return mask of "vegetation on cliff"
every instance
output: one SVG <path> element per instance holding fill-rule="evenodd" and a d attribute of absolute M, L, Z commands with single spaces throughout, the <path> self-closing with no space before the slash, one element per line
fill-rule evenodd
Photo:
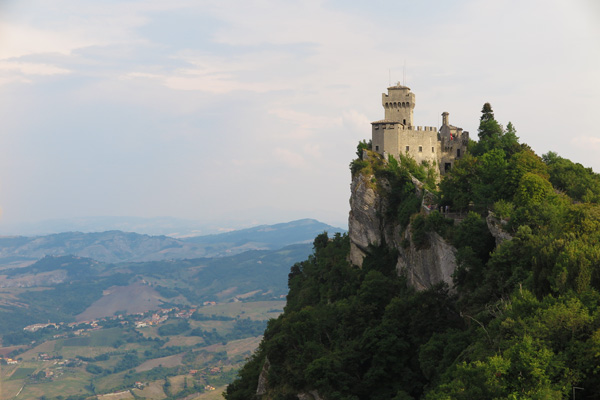
<path fill-rule="evenodd" d="M 384 245 L 372 249 L 360 269 L 347 264 L 349 242 L 346 236 L 318 236 L 314 243 L 314 255 L 292 267 L 289 277 L 290 290 L 285 311 L 278 319 L 269 322 L 263 342 L 224 395 L 228 400 L 255 398 L 259 375 L 267 358 L 270 363 L 265 399 L 290 399 L 315 389 L 324 399 L 561 399 L 570 395 L 573 387 L 578 387 L 577 399 L 596 398 L 600 388 L 600 176 L 591 170 L 551 153 L 538 157 L 529 146 L 520 143 L 510 122 L 505 129 L 495 120 L 489 103 L 482 110 L 478 142 L 470 143 L 471 154 L 464 156 L 442 180 L 436 193 L 437 204 L 469 214 L 456 226 L 438 213 L 418 214 L 420 203 L 406 162 L 384 162 L 376 157 L 351 163 L 353 173 L 373 173 L 375 185 L 383 177 L 390 186 L 390 216 L 402 222 L 411 220 L 413 241 L 426 247 L 426 231 L 436 231 L 456 246 L 457 268 L 452 292 L 442 284 L 418 293 L 395 270 L 396 250 Z M 493 211 L 512 238 L 495 247 L 484 219 Z"/>

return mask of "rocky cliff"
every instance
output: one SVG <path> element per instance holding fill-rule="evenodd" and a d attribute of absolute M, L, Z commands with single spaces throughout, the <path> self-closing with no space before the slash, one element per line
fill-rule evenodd
<path fill-rule="evenodd" d="M 384 243 L 399 252 L 396 266 L 398 273 L 404 274 L 414 287 L 421 290 L 443 281 L 452 286 L 452 273 L 456 267 L 455 254 L 455 248 L 449 244 L 435 232 L 427 232 L 429 246 L 419 250 L 412 239 L 410 226 L 404 230 L 397 220 L 388 217 L 389 201 L 391 186 L 385 179 L 380 178 L 376 179 L 374 175 L 362 172 L 354 174 L 352 179 L 350 203 L 351 209 L 349 216 L 350 260 L 355 265 L 361 266 L 364 258 L 369 252 L 370 246 L 378 246 Z M 416 194 L 420 197 L 423 191 L 421 182 L 413 178 Z"/>

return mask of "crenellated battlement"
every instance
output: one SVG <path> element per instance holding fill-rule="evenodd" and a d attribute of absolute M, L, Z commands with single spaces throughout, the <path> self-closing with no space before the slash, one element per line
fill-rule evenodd
<path fill-rule="evenodd" d="M 439 128 L 430 126 L 407 126 L 397 122 L 381 121 L 371 122 L 374 130 L 385 129 L 410 130 L 416 131 L 420 131 L 437 132 Z"/>

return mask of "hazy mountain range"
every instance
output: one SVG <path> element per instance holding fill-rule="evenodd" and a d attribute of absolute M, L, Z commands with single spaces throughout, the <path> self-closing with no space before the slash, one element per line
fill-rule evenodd
<path fill-rule="evenodd" d="M 272 225 L 264 225 L 220 234 L 183 238 L 175 238 L 163 235 L 157 236 L 113 230 L 104 232 L 85 233 L 79 232 L 69 232 L 33 237 L 18 236 L 0 237 L 0 265 L 15 265 L 32 262 L 49 255 L 53 256 L 74 255 L 104 262 L 125 262 L 154 261 L 170 259 L 187 259 L 203 257 L 217 257 L 237 254 L 250 250 L 275 250 L 291 244 L 311 242 L 317 234 L 327 231 L 331 234 L 345 231 L 309 218 L 300 220 Z"/>

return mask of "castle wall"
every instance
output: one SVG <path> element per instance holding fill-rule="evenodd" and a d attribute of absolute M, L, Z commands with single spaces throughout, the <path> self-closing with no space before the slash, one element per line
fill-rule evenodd
<path fill-rule="evenodd" d="M 453 168 L 456 161 L 463 157 L 467 152 L 467 148 L 469 140 L 469 133 L 459 128 L 443 126 L 440 131 L 441 140 L 440 141 L 441 152 L 440 165 L 440 171 L 443 175 L 448 170 Z"/>
<path fill-rule="evenodd" d="M 389 154 L 397 155 L 399 150 L 398 133 L 397 128 L 398 124 L 390 123 L 383 123 L 379 124 L 373 124 L 372 129 L 372 142 L 373 150 L 381 154 L 385 151 Z"/>
<path fill-rule="evenodd" d="M 408 155 L 414 159 L 420 165 L 422 161 L 426 161 L 433 165 L 438 165 L 440 161 L 441 151 L 437 128 L 433 127 L 414 127 L 410 129 L 399 123 L 391 123 L 379 122 L 372 125 L 372 140 L 373 150 L 381 154 L 386 153 L 392 155 L 397 158 L 399 154 Z"/>
<path fill-rule="evenodd" d="M 420 127 L 420 126 L 413 129 L 398 129 L 398 147 L 401 152 L 410 156 L 419 164 L 425 161 L 429 162 L 431 165 L 438 164 L 439 149 L 438 147 L 437 128 L 431 127 Z"/>

